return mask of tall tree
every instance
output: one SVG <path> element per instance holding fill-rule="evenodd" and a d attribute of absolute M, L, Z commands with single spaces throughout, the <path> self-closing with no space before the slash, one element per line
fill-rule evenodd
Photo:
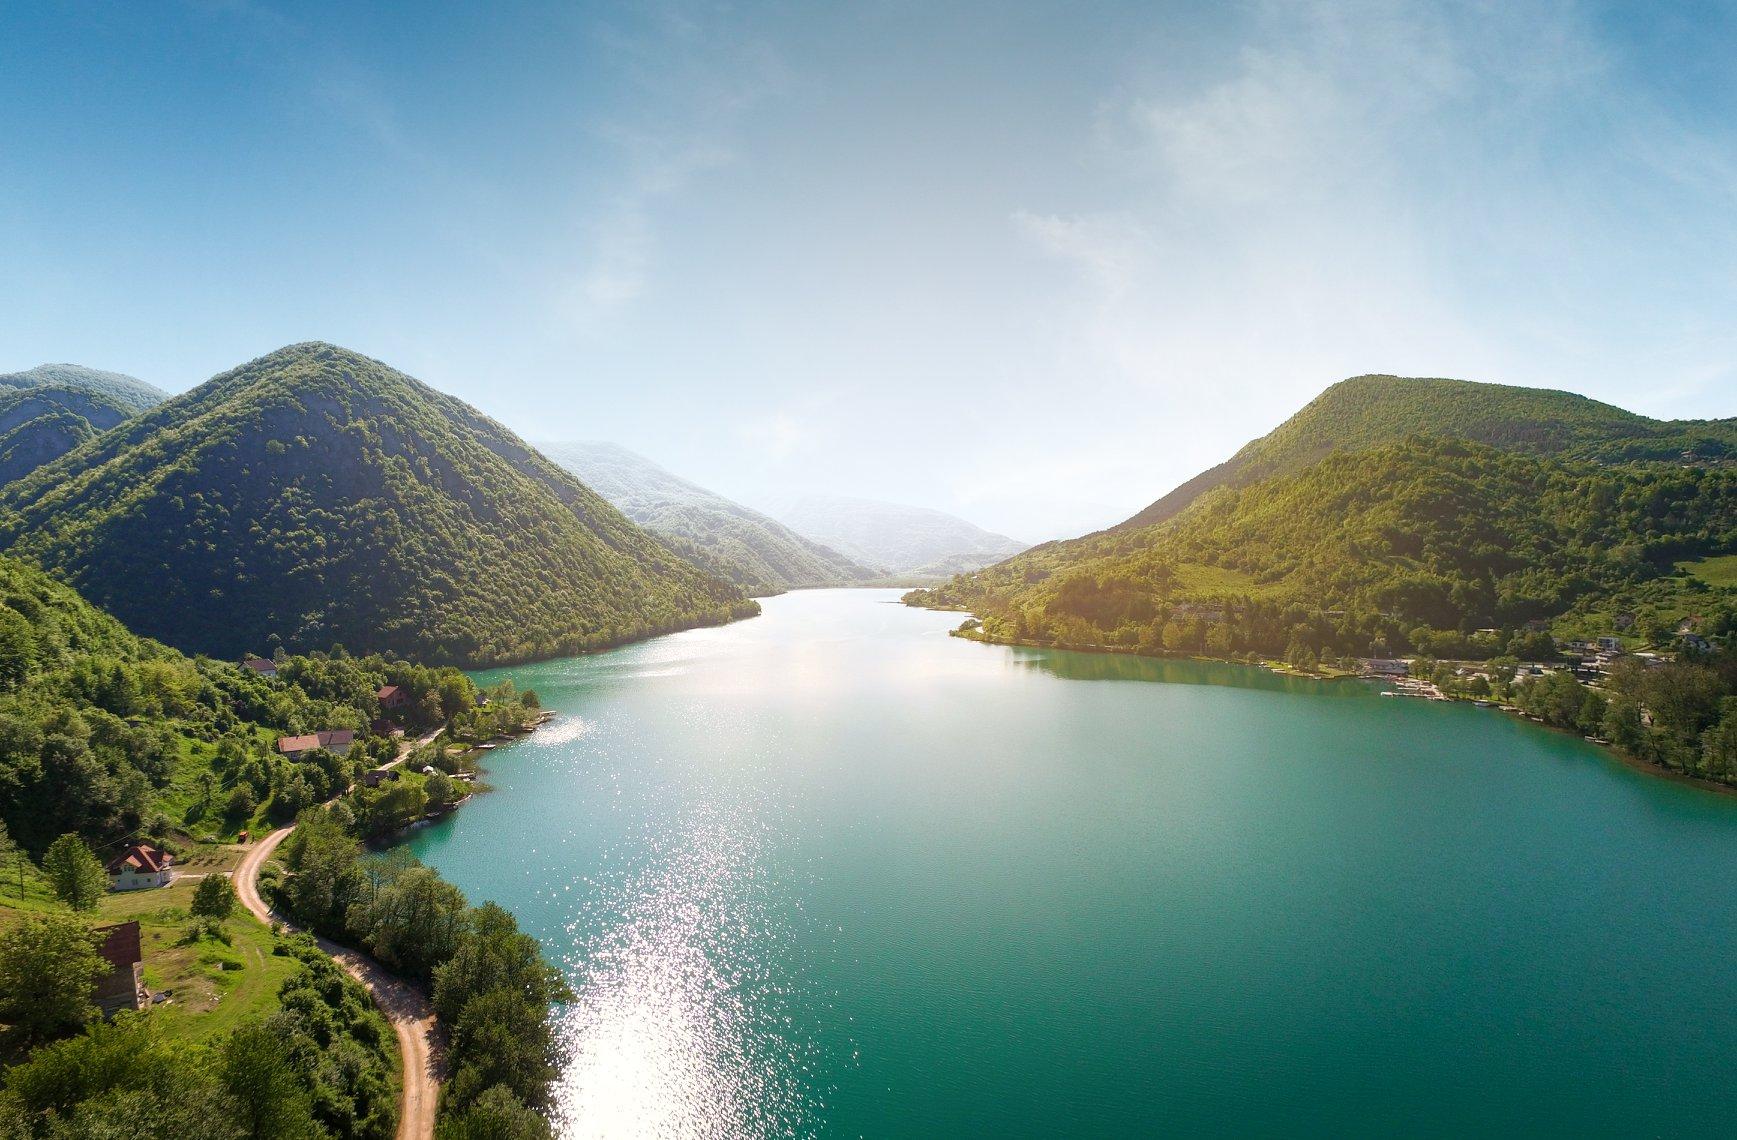
<path fill-rule="evenodd" d="M 68 833 L 53 842 L 44 856 L 43 868 L 57 897 L 76 910 L 85 911 L 94 909 L 107 887 L 107 876 L 99 860 L 76 834 Z"/>
<path fill-rule="evenodd" d="M 47 915 L 27 919 L 0 934 L 0 1017 L 27 1046 L 37 1044 L 80 1029 L 98 1013 L 92 1002 L 96 981 L 108 968 L 96 951 L 97 940 L 87 924 L 73 916 Z"/>

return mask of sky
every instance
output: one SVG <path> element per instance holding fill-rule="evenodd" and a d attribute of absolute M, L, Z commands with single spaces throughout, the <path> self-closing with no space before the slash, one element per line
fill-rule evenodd
<path fill-rule="evenodd" d="M 292 341 L 325 340 L 361 350 L 466 400 L 532 440 L 609 439 L 751 506 L 822 492 L 935 506 L 1028 542 L 1082 533 L 1119 520 L 1280 422 L 1336 379 L 1375 371 L 1570 389 L 1658 417 L 1737 415 L 1737 5 L 1544 2 L 1137 3 L 443 4 L 0 0 L 0 372 L 61 360 L 130 373 L 177 392 Z"/>

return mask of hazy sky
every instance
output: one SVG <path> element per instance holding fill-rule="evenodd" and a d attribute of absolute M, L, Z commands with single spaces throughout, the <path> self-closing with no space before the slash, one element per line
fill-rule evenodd
<path fill-rule="evenodd" d="M 1332 381 L 1361 372 L 1442 375 L 1572 389 L 1659 416 L 1737 415 L 1737 13 L 1730 4 L 1423 3 L 1065 4 L 832 3 L 703 5 L 0 2 L 0 371 L 63 359 L 133 373 L 174 391 L 293 340 L 326 339 L 372 354 L 475 404 L 531 439 L 610 438 L 750 504 L 814 490 L 934 505 L 1028 540 L 1078 533 L 1122 517 L 1275 424 Z"/>

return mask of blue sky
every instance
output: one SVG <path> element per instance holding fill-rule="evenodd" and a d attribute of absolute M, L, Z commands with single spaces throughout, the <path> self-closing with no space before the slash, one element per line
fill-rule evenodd
<path fill-rule="evenodd" d="M 0 371 L 63 359 L 129 372 L 176 391 L 290 341 L 322 338 L 372 354 L 477 405 L 531 439 L 609 438 L 754 505 L 817 490 L 933 505 L 1032 541 L 1114 522 L 1277 423 L 1333 380 L 1369 370 L 1567 388 L 1659 416 L 1737 415 L 1737 20 L 1731 5 L 1514 3 L 472 5 L 166 2 L 0 3 Z"/>

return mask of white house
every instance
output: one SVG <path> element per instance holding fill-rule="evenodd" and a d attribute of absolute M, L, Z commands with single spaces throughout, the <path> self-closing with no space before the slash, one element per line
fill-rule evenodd
<path fill-rule="evenodd" d="M 173 856 L 149 844 L 133 843 L 108 865 L 112 890 L 121 891 L 155 888 L 169 885 L 173 877 Z"/>

